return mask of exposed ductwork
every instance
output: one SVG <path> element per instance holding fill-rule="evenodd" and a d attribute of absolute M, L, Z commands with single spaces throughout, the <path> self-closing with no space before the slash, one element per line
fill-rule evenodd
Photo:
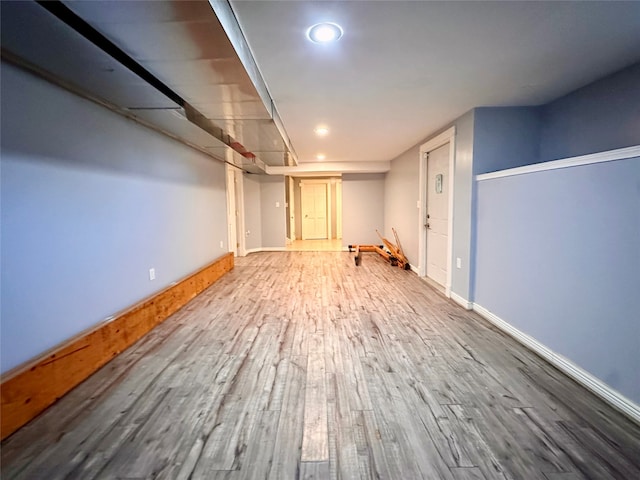
<path fill-rule="evenodd" d="M 1 2 L 2 58 L 29 70 L 59 85 L 181 141 L 217 159 L 234 165 L 250 173 L 264 173 L 268 166 L 292 166 L 297 164 L 295 154 L 263 81 L 227 2 L 189 1 L 125 1 L 59 2 Z M 225 29 L 234 37 L 233 45 Z M 224 28 L 217 14 L 223 18 Z"/>

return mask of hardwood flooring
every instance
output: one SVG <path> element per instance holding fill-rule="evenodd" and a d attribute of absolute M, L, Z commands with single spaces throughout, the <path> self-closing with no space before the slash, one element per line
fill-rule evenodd
<path fill-rule="evenodd" d="M 299 240 L 298 238 L 285 247 L 287 251 L 313 251 L 317 252 L 324 251 L 329 251 L 336 252 L 343 251 L 343 239 L 325 239 Z"/>
<path fill-rule="evenodd" d="M 282 252 L 253 254 L 237 260 L 234 270 L 2 444 L 2 479 L 314 479 L 530 479 L 555 480 L 640 478 L 640 429 L 538 357 L 471 312 L 463 310 L 408 271 L 388 266 L 376 254 L 364 255 L 361 267 L 356 267 L 350 254 L 341 252 Z"/>

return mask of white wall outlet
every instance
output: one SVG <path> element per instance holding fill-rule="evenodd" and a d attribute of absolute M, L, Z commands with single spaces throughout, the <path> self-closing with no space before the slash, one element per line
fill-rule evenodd
<path fill-rule="evenodd" d="M 461 259 L 462 258 L 458 257 L 456 259 L 456 267 L 459 269 L 461 269 L 462 261 L 461 263 Z"/>
<path fill-rule="evenodd" d="M 246 232 L 246 236 L 250 236 L 251 233 L 250 230 L 247 230 Z"/>
<path fill-rule="evenodd" d="M 155 280 L 156 276 L 155 268 L 150 268 L 149 271 L 149 280 L 151 281 Z"/>
<path fill-rule="evenodd" d="M 224 244 L 222 240 L 220 242 L 220 248 L 224 248 Z"/>
<path fill-rule="evenodd" d="M 416 205 L 419 210 L 420 206 L 420 200 L 418 200 L 417 203 L 417 205 Z"/>
<path fill-rule="evenodd" d="M 275 202 L 276 209 L 277 208 L 281 207 L 280 206 L 280 202 Z"/>

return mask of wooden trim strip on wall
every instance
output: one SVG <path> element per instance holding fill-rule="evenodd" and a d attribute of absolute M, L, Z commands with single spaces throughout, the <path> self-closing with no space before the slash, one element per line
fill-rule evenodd
<path fill-rule="evenodd" d="M 99 325 L 4 375 L 1 386 L 1 427 L 0 435 L 3 440 L 39 414 L 61 397 L 83 381 L 112 359 L 178 310 L 228 272 L 234 268 L 234 253 L 228 253 L 192 274 L 115 316 L 113 320 Z"/>

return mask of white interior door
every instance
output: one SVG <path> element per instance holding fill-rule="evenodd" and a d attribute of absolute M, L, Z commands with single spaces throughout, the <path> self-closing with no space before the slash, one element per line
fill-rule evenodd
<path fill-rule="evenodd" d="M 427 194 L 426 275 L 442 286 L 446 286 L 448 264 L 447 260 L 449 215 L 449 153 L 450 143 L 446 144 L 430 152 L 427 161 Z"/>
<path fill-rule="evenodd" d="M 327 183 L 317 184 L 307 184 L 301 183 L 301 190 L 302 228 L 302 239 L 327 239 Z"/>

